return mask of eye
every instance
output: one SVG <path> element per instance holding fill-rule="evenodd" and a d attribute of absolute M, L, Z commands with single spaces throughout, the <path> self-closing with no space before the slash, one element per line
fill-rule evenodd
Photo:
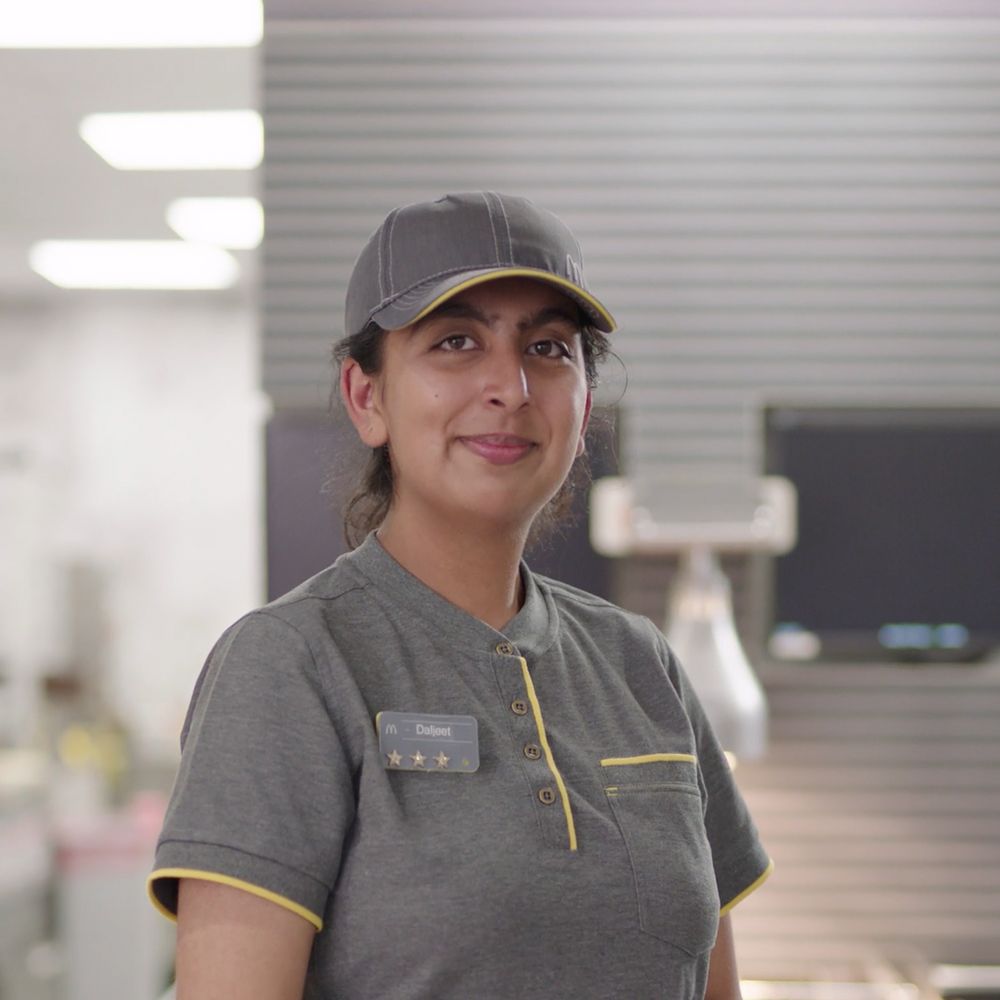
<path fill-rule="evenodd" d="M 557 338 L 552 339 L 545 339 L 533 342 L 528 347 L 528 352 L 536 357 L 555 358 L 572 358 L 573 355 L 568 345 L 563 341 Z"/>
<path fill-rule="evenodd" d="M 435 345 L 435 349 L 454 352 L 470 350 L 476 348 L 476 342 L 470 335 L 463 333 L 452 333 L 438 341 Z"/>

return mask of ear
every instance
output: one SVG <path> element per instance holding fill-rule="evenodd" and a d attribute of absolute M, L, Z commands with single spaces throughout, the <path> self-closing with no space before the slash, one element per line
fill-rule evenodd
<path fill-rule="evenodd" d="M 340 392 L 349 417 L 363 443 L 369 447 L 376 448 L 386 444 L 388 439 L 387 428 L 379 406 L 379 387 L 374 376 L 366 374 L 354 358 L 347 358 L 341 363 L 340 380 Z"/>
<path fill-rule="evenodd" d="M 586 449 L 585 444 L 585 437 L 592 408 L 592 392 L 588 389 L 586 396 L 584 414 L 578 443 L 576 453 L 576 457 L 583 455 Z"/>

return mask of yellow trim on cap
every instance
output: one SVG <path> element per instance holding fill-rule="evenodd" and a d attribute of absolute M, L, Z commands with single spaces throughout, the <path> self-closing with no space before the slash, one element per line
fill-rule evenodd
<path fill-rule="evenodd" d="M 609 327 L 609 332 L 613 332 L 617 325 L 614 319 L 601 303 L 583 288 L 569 280 L 541 269 L 522 268 L 500 268 L 485 274 L 479 274 L 464 281 L 449 289 L 422 309 L 410 322 L 415 323 L 422 319 L 439 306 L 464 290 L 486 282 L 506 277 L 527 277 L 547 282 L 559 288 L 568 289 L 588 303 L 605 321 Z"/>
<path fill-rule="evenodd" d="M 602 767 L 633 765 L 648 763 L 658 761 L 679 761 L 695 763 L 697 759 L 695 755 L 683 753 L 662 753 L 642 755 L 633 757 L 611 758 L 603 758 L 600 762 Z"/>
<path fill-rule="evenodd" d="M 769 860 L 769 864 L 762 874 L 752 883 L 735 897 L 723 906 L 720 911 L 720 916 L 725 916 L 734 906 L 745 898 L 762 885 L 772 873 L 774 869 L 774 862 Z"/>
<path fill-rule="evenodd" d="M 176 914 L 169 910 L 159 899 L 153 890 L 153 882 L 161 878 L 192 878 L 234 887 L 275 903 L 305 919 L 314 926 L 317 931 L 322 931 L 323 923 L 321 918 L 299 904 L 280 895 L 242 880 L 212 872 L 179 868 L 167 868 L 154 871 L 147 877 L 147 893 L 155 908 L 170 920 L 176 922 Z"/>
<path fill-rule="evenodd" d="M 571 851 L 577 851 L 577 841 L 574 822 L 567 791 L 561 775 L 557 767 L 546 735 L 540 707 L 529 671 L 527 662 L 523 657 L 519 657 L 524 681 L 540 741 L 543 748 L 548 766 L 554 778 L 561 797 L 564 814 L 566 819 L 569 841 L 569 847 Z"/>

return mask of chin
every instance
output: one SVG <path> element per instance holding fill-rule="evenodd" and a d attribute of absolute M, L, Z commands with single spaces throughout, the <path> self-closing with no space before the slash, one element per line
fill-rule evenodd
<path fill-rule="evenodd" d="M 516 504 L 499 496 L 494 492 L 483 495 L 479 500 L 473 499 L 463 504 L 462 513 L 465 519 L 479 521 L 493 532 L 512 533 L 526 533 L 539 512 L 544 507 L 544 503 Z"/>

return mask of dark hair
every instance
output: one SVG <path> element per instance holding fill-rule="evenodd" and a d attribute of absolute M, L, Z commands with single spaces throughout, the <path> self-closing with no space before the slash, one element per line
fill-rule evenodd
<path fill-rule="evenodd" d="M 343 513 L 345 539 L 351 548 L 361 543 L 369 532 L 379 527 L 387 515 L 393 496 L 393 476 L 388 445 L 372 449 Z M 531 530 L 531 541 L 536 541 L 554 528 L 568 516 L 574 494 L 590 481 L 588 457 L 584 454 L 576 460 L 561 487 L 536 517 Z M 362 332 L 343 339 L 333 346 L 333 361 L 338 369 L 343 359 L 352 358 L 365 374 L 372 375 L 381 372 L 385 330 L 371 322 Z M 609 353 L 609 341 L 605 334 L 589 324 L 581 324 L 581 331 L 585 376 L 588 387 L 592 390 L 598 385 L 598 366 Z"/>

